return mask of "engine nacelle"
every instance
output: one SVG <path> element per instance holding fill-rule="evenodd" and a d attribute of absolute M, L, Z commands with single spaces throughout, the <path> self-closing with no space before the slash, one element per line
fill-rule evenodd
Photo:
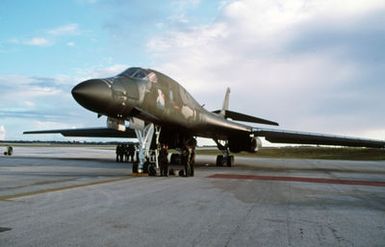
<path fill-rule="evenodd" d="M 245 138 L 237 138 L 229 139 L 229 141 L 228 142 L 230 151 L 234 153 L 238 153 L 242 151 L 253 153 L 258 151 L 258 149 L 262 147 L 262 143 L 260 139 L 257 137 L 249 137 Z"/>

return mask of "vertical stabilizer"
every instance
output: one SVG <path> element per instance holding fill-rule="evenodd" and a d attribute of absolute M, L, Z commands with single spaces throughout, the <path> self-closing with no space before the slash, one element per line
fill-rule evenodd
<path fill-rule="evenodd" d="M 223 103 L 222 110 L 220 111 L 220 115 L 225 116 L 226 111 L 229 109 L 229 100 L 230 88 L 228 87 L 226 91 L 225 97 Z"/>

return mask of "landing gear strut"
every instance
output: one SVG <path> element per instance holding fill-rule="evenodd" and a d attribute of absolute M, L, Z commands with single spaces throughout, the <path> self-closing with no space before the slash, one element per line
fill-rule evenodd
<path fill-rule="evenodd" d="M 217 144 L 218 148 L 222 153 L 222 155 L 218 155 L 216 159 L 216 166 L 220 167 L 225 166 L 231 167 L 234 166 L 234 156 L 232 155 L 230 155 L 230 151 L 228 146 L 228 142 L 226 141 L 215 140 L 216 144 Z"/>
<path fill-rule="evenodd" d="M 154 132 L 155 132 L 157 145 L 159 141 L 160 128 L 155 126 L 151 123 L 146 125 L 141 129 L 135 129 L 135 131 L 137 138 L 139 142 L 138 164 L 137 173 L 143 173 L 144 171 L 144 165 L 147 161 L 148 164 L 150 161 L 151 156 L 150 151 L 152 140 L 154 136 Z M 155 149 L 155 164 L 157 169 L 158 167 L 158 162 L 157 155 L 158 157 L 157 149 Z"/>

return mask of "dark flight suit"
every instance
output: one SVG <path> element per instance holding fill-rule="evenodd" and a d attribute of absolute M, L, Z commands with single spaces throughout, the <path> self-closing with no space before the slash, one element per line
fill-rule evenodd
<path fill-rule="evenodd" d="M 168 157 L 168 152 L 167 148 L 163 147 L 162 147 L 158 156 L 158 159 L 160 167 L 160 175 L 163 176 L 168 176 L 169 168 L 168 170 L 169 163 L 168 165 L 168 160 L 167 155 Z"/>
<path fill-rule="evenodd" d="M 129 160 L 132 162 L 134 162 L 135 148 L 135 146 L 131 144 L 128 146 L 128 152 Z"/>
<path fill-rule="evenodd" d="M 120 148 L 121 150 L 120 145 L 120 144 L 116 146 L 116 162 L 119 162 Z"/>
<path fill-rule="evenodd" d="M 191 148 L 191 151 L 189 159 L 190 171 L 190 176 L 194 176 L 194 172 L 195 156 L 195 148 Z"/>
<path fill-rule="evenodd" d="M 187 177 L 189 176 L 191 172 L 190 163 L 190 151 L 188 147 L 183 147 L 182 152 L 181 158 L 181 162 L 184 167 L 184 176 Z"/>
<path fill-rule="evenodd" d="M 116 161 L 119 162 L 123 162 L 124 150 L 124 146 L 121 144 L 119 144 L 116 149 Z"/>
<path fill-rule="evenodd" d="M 123 148 L 124 162 L 128 162 L 129 154 L 128 152 L 129 148 L 127 144 L 124 144 L 122 150 Z"/>
<path fill-rule="evenodd" d="M 120 162 L 124 162 L 125 147 L 123 144 L 120 146 L 120 153 L 119 154 Z"/>

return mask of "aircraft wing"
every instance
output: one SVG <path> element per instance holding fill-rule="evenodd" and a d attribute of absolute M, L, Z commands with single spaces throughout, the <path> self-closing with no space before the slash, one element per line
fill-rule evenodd
<path fill-rule="evenodd" d="M 370 139 L 365 139 L 350 137 L 330 135 L 321 134 L 305 132 L 300 132 L 285 130 L 280 130 L 260 128 L 253 128 L 253 132 L 255 136 L 265 137 L 266 140 L 273 143 L 279 143 L 302 144 L 330 145 L 345 146 L 357 147 L 380 148 L 385 148 L 385 141 L 382 141 Z"/>
<path fill-rule="evenodd" d="M 32 131 L 26 131 L 22 133 L 25 134 L 62 134 L 63 136 L 82 137 L 103 137 L 124 138 L 136 138 L 135 131 L 132 129 L 126 128 L 126 131 L 118 131 L 114 129 L 106 128 L 82 128 L 78 129 L 58 129 L 54 130 Z"/>

